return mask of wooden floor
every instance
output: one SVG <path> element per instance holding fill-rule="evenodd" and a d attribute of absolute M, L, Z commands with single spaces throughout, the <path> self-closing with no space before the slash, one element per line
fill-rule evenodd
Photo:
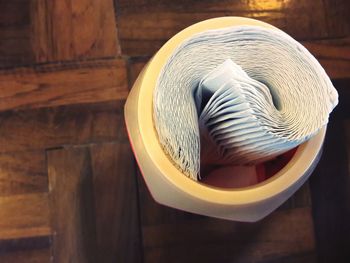
<path fill-rule="evenodd" d="M 350 14 L 350 5 L 348 0 L 227 0 L 223 1 L 167 0 L 80 0 L 0 0 L 0 263 L 83 262 L 167 262 L 289 262 L 350 262 Z M 311 178 L 291 199 L 264 220 L 257 223 L 236 223 L 187 213 L 158 205 L 153 201 L 135 164 L 126 135 L 123 114 L 123 106 L 129 90 L 142 67 L 160 46 L 178 31 L 194 23 L 208 18 L 229 15 L 246 16 L 266 21 L 282 29 L 303 43 L 319 60 L 331 78 L 340 95 L 340 103 L 331 117 L 321 161 Z"/>

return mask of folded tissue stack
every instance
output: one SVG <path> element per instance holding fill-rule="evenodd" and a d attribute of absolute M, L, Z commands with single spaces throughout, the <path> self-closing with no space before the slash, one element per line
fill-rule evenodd
<path fill-rule="evenodd" d="M 245 25 L 205 31 L 194 35 L 182 42 L 173 52 L 161 70 L 153 94 L 153 117 L 160 144 L 177 168 L 184 174 L 195 180 L 201 179 L 201 162 L 207 164 L 221 164 L 248 165 L 260 163 L 275 157 L 295 147 L 309 139 L 327 124 L 330 112 L 338 104 L 338 95 L 329 78 L 315 58 L 300 44 L 282 31 L 258 26 Z"/>

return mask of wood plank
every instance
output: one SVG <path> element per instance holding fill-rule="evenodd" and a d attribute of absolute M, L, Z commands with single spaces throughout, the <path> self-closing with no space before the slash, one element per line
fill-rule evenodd
<path fill-rule="evenodd" d="M 70 104 L 93 102 L 117 100 L 126 98 L 128 92 L 126 66 L 123 59 L 112 59 L 108 60 L 101 60 L 61 64 L 44 65 L 40 66 L 19 68 L 14 70 L 2 71 L 0 75 L 0 111 L 16 108 L 30 108 L 45 107 Z"/>
<path fill-rule="evenodd" d="M 11 1 L 1 1 L 0 3 L 1 9 L 0 24 L 2 27 L 5 26 L 12 26 L 17 25 L 28 24 L 30 19 L 28 7 L 30 2 L 26 0 L 15 0 Z"/>
<path fill-rule="evenodd" d="M 349 90 L 350 83 L 349 79 L 339 79 L 334 81 L 333 80 L 333 84 L 336 88 L 338 92 L 339 96 L 339 102 L 337 106 L 333 111 L 331 115 L 332 120 L 340 120 L 349 119 L 350 117 L 350 106 L 349 108 L 350 102 L 350 88 Z"/>
<path fill-rule="evenodd" d="M 90 147 L 91 151 L 94 182 L 94 190 L 96 213 L 97 243 L 97 262 L 111 263 L 114 262 L 142 262 L 141 234 L 139 223 L 138 206 L 134 160 L 129 144 L 125 141 L 120 143 L 95 144 Z"/>
<path fill-rule="evenodd" d="M 217 2 L 209 1 L 175 1 L 166 0 L 158 1 L 136 0 L 131 2 L 126 0 L 115 0 L 118 7 L 117 15 L 121 45 L 123 54 L 127 54 L 132 56 L 143 55 L 152 55 L 168 39 L 181 30 L 192 24 L 209 18 L 225 16 L 243 16 L 257 19 L 273 24 L 299 40 L 303 40 L 344 37 L 345 32 L 349 36 L 350 31 L 348 28 L 350 24 L 349 19 L 342 20 L 339 24 L 336 15 L 342 8 L 326 5 L 331 11 L 325 13 L 325 6 L 322 0 L 312 1 L 312 2 L 305 0 L 295 2 L 286 0 L 278 1 L 250 0 L 252 1 L 237 1 L 229 0 Z M 349 6 L 346 0 L 337 0 L 345 7 Z"/>
<path fill-rule="evenodd" d="M 119 7 L 118 17 L 120 32 L 120 36 L 123 53 L 133 56 L 151 56 L 171 37 L 184 28 L 194 23 L 211 17 L 231 15 L 237 15 L 256 18 L 274 25 L 285 31 L 303 43 L 318 60 L 332 79 L 350 78 L 350 50 L 349 46 L 350 24 L 346 18 L 341 21 L 337 14 L 341 14 L 341 17 L 345 16 L 344 10 L 350 10 L 350 4 L 342 0 L 338 0 L 339 6 L 329 6 L 326 12 L 323 1 L 300 1 L 296 2 L 286 1 L 229 1 L 213 2 L 205 1 L 189 3 L 185 2 L 175 3 L 165 0 L 157 2 L 137 1 L 132 2 L 121 0 L 115 0 Z M 130 61 L 132 67 L 140 66 L 140 59 L 135 59 Z M 189 4 L 194 12 L 188 11 Z M 134 80 L 136 76 L 130 76 L 130 80 Z M 152 16 L 147 15 L 152 11 Z M 131 70 L 130 74 L 135 74 Z"/>
<path fill-rule="evenodd" d="M 295 195 L 280 208 L 260 222 L 254 223 L 240 223 L 216 219 L 189 213 L 159 205 L 152 198 L 139 173 L 138 179 L 139 183 L 139 197 L 145 262 L 195 262 L 199 261 L 204 262 L 285 262 L 289 258 L 293 262 L 300 262 L 304 256 L 310 262 L 316 262 L 315 246 L 309 189 L 306 183 Z"/>
<path fill-rule="evenodd" d="M 335 115 L 331 115 L 324 145 L 323 155 L 317 168 L 311 178 L 311 188 L 313 208 L 313 216 L 315 224 L 315 229 L 319 262 L 347 262 L 350 258 L 350 252 L 348 248 L 350 241 L 350 230 L 349 226 L 350 218 L 350 185 L 348 163 L 347 156 L 349 156 L 346 146 L 349 142 L 344 135 L 349 134 L 349 119 L 344 124 L 344 120 Z"/>
<path fill-rule="evenodd" d="M 12 1 L 0 1 L 0 68 L 14 66 L 20 64 L 30 63 L 34 61 L 34 54 L 31 48 L 30 37 L 30 0 L 14 0 Z"/>
<path fill-rule="evenodd" d="M 50 201 L 52 225 L 55 232 L 53 239 L 53 262 L 96 262 L 96 241 L 93 186 L 93 180 L 90 155 L 87 147 L 71 147 L 64 149 L 60 149 L 48 151 L 47 158 L 50 192 Z"/>
<path fill-rule="evenodd" d="M 51 230 L 49 216 L 49 209 L 47 193 L 39 193 L 37 194 L 31 194 L 7 196 L 0 197 L 0 240 L 17 239 L 32 237 L 49 236 L 51 235 Z"/>
<path fill-rule="evenodd" d="M 31 10 L 33 38 L 32 43 L 33 48 L 37 62 L 56 61 L 108 57 L 114 57 L 120 53 L 117 35 L 113 1 L 109 0 L 96 1 L 92 0 L 75 1 L 69 0 L 65 1 L 57 0 L 32 0 Z"/>
<path fill-rule="evenodd" d="M 47 192 L 48 190 L 48 184 L 45 160 L 45 151 L 35 151 L 33 152 L 5 153 L 0 154 L 0 196 L 24 194 L 30 193 Z"/>
<path fill-rule="evenodd" d="M 310 188 L 309 181 L 307 181 L 301 188 L 297 190 L 297 192 L 290 197 L 287 201 L 280 206 L 277 210 L 281 210 L 298 208 L 307 207 L 311 207 L 312 205 Z"/>
<path fill-rule="evenodd" d="M 25 150 L 29 150 L 53 148 L 65 145 L 95 143 L 118 140 L 126 140 L 125 126 L 120 124 L 124 121 L 123 112 L 124 101 L 84 105 L 75 105 L 52 108 L 46 108 L 31 110 L 9 111 L 0 113 L 0 122 L 1 126 L 0 133 L 0 152 L 16 152 Z"/>
<path fill-rule="evenodd" d="M 133 1 L 117 0 L 118 11 L 119 33 L 121 41 L 137 39 L 142 40 L 148 40 L 169 38 L 180 30 L 194 23 L 211 18 L 225 16 L 243 16 L 258 19 L 272 24 L 278 27 L 297 38 L 301 39 L 322 38 L 328 37 L 331 32 L 327 32 L 326 19 L 323 11 L 324 7 L 323 2 L 318 0 L 311 3 L 305 0 L 295 3 L 288 1 L 263 1 L 259 0 L 245 1 L 237 1 L 229 0 L 218 2 L 208 1 L 178 1 L 176 2 L 165 0 L 155 2 L 151 1 Z M 309 12 L 313 12 L 314 16 L 309 16 Z M 143 19 L 143 24 L 137 23 Z M 148 16 L 147 13 L 152 13 L 152 16 Z M 124 47 L 122 41 L 122 51 Z"/>
<path fill-rule="evenodd" d="M 144 67 L 147 63 L 149 61 L 150 57 L 146 56 L 147 57 L 134 57 L 129 59 L 127 64 L 128 72 L 128 83 L 129 89 L 131 89 L 139 74 Z"/>
<path fill-rule="evenodd" d="M 316 41 L 302 42 L 303 45 L 318 59 L 320 63 L 325 69 L 328 75 L 333 79 L 341 79 L 350 78 L 350 36 L 345 38 L 322 40 Z"/>
<path fill-rule="evenodd" d="M 186 212 L 161 205 L 154 201 L 145 183 L 138 168 L 137 172 L 137 176 L 139 196 L 140 216 L 142 228 L 146 226 L 162 224 L 162 223 L 175 224 L 183 222 L 188 222 L 202 219 L 207 217 L 199 215 Z"/>
<path fill-rule="evenodd" d="M 51 262 L 51 253 L 49 248 L 45 248 L 45 249 L 30 250 L 26 249 L 24 250 L 11 252 L 0 254 L 0 262 L 5 263 L 46 263 Z"/>
<path fill-rule="evenodd" d="M 0 68 L 4 68 L 31 63 L 34 59 L 33 52 L 30 47 L 30 36 L 28 32 L 29 31 L 27 26 L 16 26 L 16 29 L 8 28 L 0 28 Z"/>
<path fill-rule="evenodd" d="M 350 8 L 350 2 L 346 0 L 323 0 L 325 16 L 327 17 L 327 21 L 328 31 L 333 31 L 333 34 L 339 37 L 348 37 L 350 32 L 350 22 L 349 18 Z"/>
<path fill-rule="evenodd" d="M 350 120 L 348 119 L 347 119 L 343 122 L 345 138 L 346 148 L 347 163 L 348 167 L 348 175 L 350 175 Z M 350 192 L 350 189 L 349 190 Z"/>
<path fill-rule="evenodd" d="M 0 241 L 0 262 L 5 263 L 36 263 L 51 262 L 50 238 L 44 237 L 36 237 L 32 238 L 18 239 L 12 240 Z"/>
<path fill-rule="evenodd" d="M 310 208 L 299 208 L 297 209 L 280 211 L 272 214 L 262 221 L 254 224 L 242 223 L 238 223 L 213 219 L 207 219 L 171 224 L 164 223 L 157 225 L 143 227 L 143 234 L 145 250 L 145 262 L 195 262 L 199 257 L 201 262 L 261 262 L 268 260 L 273 260 L 302 253 L 312 253 L 314 250 L 313 226 Z"/>
<path fill-rule="evenodd" d="M 312 252 L 310 253 L 303 253 L 285 257 L 276 259 L 263 260 L 261 263 L 302 263 L 315 263 L 319 261 L 317 261 L 317 257 L 314 252 L 313 254 Z"/>
<path fill-rule="evenodd" d="M 14 0 L 10 1 L 0 1 L 0 67 L 12 67 L 14 66 L 56 61 L 113 57 L 120 55 L 120 49 L 118 40 L 114 9 L 113 0 L 94 1 L 92 0 L 74 1 L 70 0 L 65 1 L 55 0 Z"/>

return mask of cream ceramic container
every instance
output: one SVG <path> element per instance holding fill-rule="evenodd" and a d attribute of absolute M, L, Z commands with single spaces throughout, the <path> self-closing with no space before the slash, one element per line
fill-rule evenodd
<path fill-rule="evenodd" d="M 130 141 L 137 161 L 145 181 L 153 197 L 158 203 L 175 208 L 194 213 L 230 220 L 252 222 L 262 219 L 288 199 L 307 179 L 313 170 L 319 159 L 326 131 L 324 127 L 316 136 L 299 146 L 296 152 L 288 164 L 276 174 L 269 179 L 263 182 L 250 187 L 233 189 L 212 187 L 190 179 L 179 171 L 164 152 L 159 144 L 153 121 L 153 91 L 156 86 L 158 75 L 175 48 L 186 39 L 197 33 L 211 29 L 218 29 L 238 25 L 252 25 L 270 28 L 275 28 L 268 24 L 252 19 L 237 17 L 223 17 L 208 20 L 195 24 L 183 30 L 172 38 L 158 51 L 141 72 L 128 97 L 125 107 L 125 119 Z"/>

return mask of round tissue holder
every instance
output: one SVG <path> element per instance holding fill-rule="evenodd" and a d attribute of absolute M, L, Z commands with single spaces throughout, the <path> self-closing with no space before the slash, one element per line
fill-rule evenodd
<path fill-rule="evenodd" d="M 321 129 L 315 136 L 298 147 L 291 160 L 278 172 L 270 178 L 258 184 L 243 188 L 217 188 L 192 180 L 179 171 L 164 152 L 159 143 L 153 121 L 153 90 L 156 86 L 158 76 L 162 68 L 173 51 L 180 43 L 194 34 L 211 29 L 217 29 L 237 25 L 253 25 L 271 28 L 275 28 L 267 23 L 252 19 L 237 17 L 222 17 L 207 20 L 193 25 L 180 32 L 170 39 L 154 56 L 143 69 L 135 83 L 128 97 L 125 107 L 125 119 L 129 137 L 136 159 L 145 181 L 155 201 L 161 204 L 189 212 L 230 220 L 252 222 L 262 219 L 288 199 L 307 179 L 315 167 L 319 159 L 326 131 L 326 128 Z"/>

